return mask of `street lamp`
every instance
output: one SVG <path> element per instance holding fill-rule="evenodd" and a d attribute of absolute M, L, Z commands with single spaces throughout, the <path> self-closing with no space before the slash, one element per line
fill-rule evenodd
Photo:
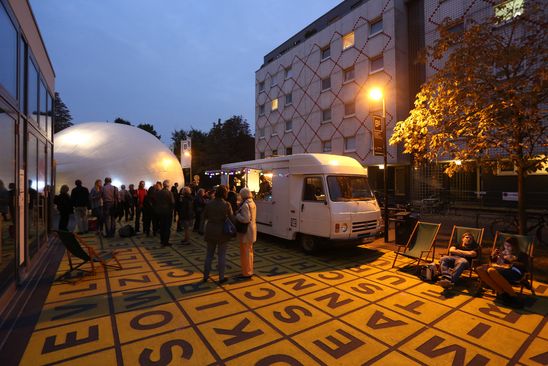
<path fill-rule="evenodd" d="M 385 227 L 384 232 L 384 238 L 385 242 L 388 242 L 389 217 L 388 212 L 388 199 L 387 176 L 387 142 L 386 115 L 385 100 L 383 91 L 379 88 L 375 87 L 375 88 L 370 89 L 369 94 L 370 99 L 377 101 L 382 100 L 382 113 L 381 117 L 382 121 L 383 137 L 383 164 L 384 206 L 384 223 Z"/>

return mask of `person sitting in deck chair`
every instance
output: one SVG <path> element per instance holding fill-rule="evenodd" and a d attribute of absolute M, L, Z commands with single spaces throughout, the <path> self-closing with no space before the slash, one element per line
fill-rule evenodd
<path fill-rule="evenodd" d="M 461 238 L 461 243 L 456 246 L 451 246 L 449 250 L 449 254 L 440 258 L 441 280 L 437 283 L 444 288 L 449 288 L 453 287 L 464 271 L 470 267 L 470 263 L 473 258 L 477 258 L 480 250 L 479 246 L 471 233 L 465 232 Z"/>

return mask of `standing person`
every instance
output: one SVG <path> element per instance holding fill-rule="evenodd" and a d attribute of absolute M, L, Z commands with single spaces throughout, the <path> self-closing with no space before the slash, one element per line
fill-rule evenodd
<path fill-rule="evenodd" d="M 251 191 L 247 188 L 242 188 L 240 191 L 242 201 L 235 215 L 236 222 L 237 221 L 244 224 L 248 224 L 246 233 L 237 233 L 240 249 L 240 258 L 242 273 L 242 275 L 238 277 L 241 279 L 250 279 L 253 275 L 253 264 L 254 260 L 253 251 L 253 245 L 257 238 L 256 215 L 256 206 L 253 200 Z"/>
<path fill-rule="evenodd" d="M 150 229 L 152 224 L 153 233 L 155 236 L 157 229 L 156 224 L 153 219 L 154 215 L 154 196 L 156 192 L 155 185 L 148 188 L 148 193 L 144 196 L 143 203 L 142 211 L 143 217 L 143 230 L 147 237 L 151 236 L 150 235 Z"/>
<path fill-rule="evenodd" d="M 0 212 L 5 222 L 6 221 L 8 220 L 8 213 L 10 213 L 10 194 L 3 181 L 1 179 L 0 182 Z"/>
<path fill-rule="evenodd" d="M 179 209 L 178 216 L 179 214 L 178 226 L 181 226 L 184 231 L 184 238 L 180 244 L 186 245 L 190 244 L 189 238 L 190 232 L 190 228 L 194 215 L 193 204 L 193 200 L 190 187 L 186 186 L 181 189 L 181 193 L 179 197 Z"/>
<path fill-rule="evenodd" d="M 203 218 L 207 221 L 205 229 L 205 240 L 207 243 L 207 251 L 204 266 L 204 272 L 203 283 L 208 280 L 211 268 L 211 264 L 216 248 L 218 251 L 218 259 L 219 283 L 224 283 L 229 279 L 225 277 L 226 259 L 227 243 L 231 237 L 224 233 L 223 229 L 226 218 L 233 219 L 233 213 L 230 205 L 226 200 L 228 190 L 225 186 L 219 185 L 216 190 L 215 195 L 215 199 L 211 200 L 206 206 L 204 211 Z"/>
<path fill-rule="evenodd" d="M 133 221 L 135 214 L 135 208 L 137 201 L 137 192 L 134 187 L 134 184 L 130 184 L 128 187 L 128 191 L 131 197 L 129 210 L 130 216 L 130 221 Z"/>
<path fill-rule="evenodd" d="M 70 214 L 74 213 L 73 212 L 73 206 L 70 197 L 68 193 L 70 188 L 66 185 L 62 185 L 60 190 L 60 194 L 56 196 L 54 202 L 56 205 L 60 215 L 58 227 L 59 231 L 68 231 L 68 225 Z"/>
<path fill-rule="evenodd" d="M 178 184 L 176 181 L 173 186 L 171 188 L 171 192 L 172 194 L 175 199 L 175 206 L 173 212 L 173 222 L 178 222 L 177 217 L 178 217 L 179 205 L 179 199 L 178 201 L 179 193 Z M 181 231 L 178 223 L 177 228 L 177 232 Z"/>
<path fill-rule="evenodd" d="M 238 194 L 236 191 L 236 187 L 234 186 L 232 186 L 229 191 L 227 195 L 227 200 L 231 205 L 233 212 L 236 212 L 238 208 Z"/>
<path fill-rule="evenodd" d="M 155 193 L 154 211 L 159 221 L 160 240 L 162 247 L 172 245 L 169 243 L 172 219 L 173 210 L 175 206 L 175 201 L 173 195 L 169 189 L 170 184 L 168 180 L 164 180 L 163 185 L 163 189 Z"/>
<path fill-rule="evenodd" d="M 95 181 L 94 187 L 90 190 L 90 203 L 92 215 L 96 217 L 97 221 L 96 234 L 101 235 L 103 229 L 104 223 L 103 209 L 102 192 L 102 181 L 99 179 Z"/>
<path fill-rule="evenodd" d="M 200 176 L 198 175 L 194 175 L 193 178 L 191 185 L 190 183 L 191 192 L 192 196 L 196 196 L 197 192 L 200 188 Z"/>
<path fill-rule="evenodd" d="M 87 212 L 90 205 L 89 196 L 89 191 L 86 187 L 82 186 L 82 183 L 80 179 L 75 181 L 76 187 L 72 189 L 71 194 L 71 198 L 72 204 L 74 208 L 74 212 L 76 225 L 78 227 L 79 233 L 88 233 L 88 223 Z"/>
<path fill-rule="evenodd" d="M 511 285 L 519 282 L 529 270 L 529 256 L 520 250 L 518 240 L 514 237 L 507 237 L 504 242 L 502 251 L 497 248 L 491 254 L 491 261 L 493 265 L 484 265 L 476 268 L 476 272 L 482 281 L 496 292 L 497 299 L 501 299 L 506 305 L 517 308 L 522 308 L 524 304 L 518 297 Z"/>
<path fill-rule="evenodd" d="M 206 205 L 205 194 L 205 190 L 201 187 L 197 192 L 197 193 L 193 201 L 193 206 L 195 219 L 194 224 L 193 231 L 203 235 L 203 223 L 202 216 Z"/>
<path fill-rule="evenodd" d="M 130 193 L 126 190 L 126 186 L 122 184 L 120 189 L 118 193 L 118 221 L 119 223 L 124 216 L 125 218 L 125 222 L 128 222 L 129 214 L 129 210 L 131 202 L 131 197 Z"/>
<path fill-rule="evenodd" d="M 472 234 L 466 231 L 461 238 L 461 243 L 456 246 L 451 246 L 449 250 L 449 255 L 441 257 L 440 261 L 441 275 L 442 279 L 437 283 L 444 288 L 449 288 L 453 287 L 462 274 L 466 269 L 470 268 L 471 260 L 478 257 L 480 249 Z"/>
<path fill-rule="evenodd" d="M 116 226 L 116 215 L 118 208 L 118 189 L 110 183 L 113 182 L 109 176 L 104 179 L 104 184 L 102 192 L 103 206 L 103 211 L 105 227 L 106 232 L 105 237 L 114 237 Z"/>
<path fill-rule="evenodd" d="M 140 233 L 140 227 L 141 215 L 143 208 L 145 198 L 147 194 L 144 181 L 140 181 L 137 190 L 134 190 L 133 198 L 135 213 L 135 229 L 136 233 Z M 149 224 L 150 226 L 150 221 Z"/>

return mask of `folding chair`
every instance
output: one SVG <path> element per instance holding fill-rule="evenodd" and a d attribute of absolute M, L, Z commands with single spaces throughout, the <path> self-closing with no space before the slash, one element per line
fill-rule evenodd
<path fill-rule="evenodd" d="M 117 251 L 107 252 L 101 252 L 97 253 L 93 248 L 89 246 L 75 233 L 66 231 L 57 231 L 57 234 L 60 240 L 65 247 L 69 264 L 69 270 L 55 280 L 57 281 L 66 278 L 74 271 L 80 269 L 80 267 L 89 262 L 91 266 L 91 273 L 95 274 L 95 262 L 99 263 L 106 269 L 110 267 L 118 269 L 122 269 L 122 266 L 116 257 Z M 72 256 L 73 256 L 83 261 L 75 266 L 73 263 Z M 115 261 L 117 265 L 109 265 L 108 262 L 112 260 Z"/>
<path fill-rule="evenodd" d="M 533 285 L 533 261 L 534 243 L 534 239 L 527 236 L 501 232 L 497 231 L 494 238 L 493 245 L 491 253 L 496 249 L 503 249 L 504 241 L 509 237 L 515 237 L 517 240 L 521 251 L 527 254 L 529 258 L 528 270 L 520 281 L 515 283 L 511 283 L 512 286 L 520 286 L 520 295 L 523 291 L 524 286 L 525 287 L 530 290 L 533 296 L 536 296 Z"/>
<path fill-rule="evenodd" d="M 478 252 L 478 256 L 470 260 L 469 277 L 471 277 L 475 266 L 481 263 L 481 249 L 484 230 L 483 228 L 477 228 L 460 226 L 454 225 L 452 231 L 451 236 L 448 243 L 447 250 L 445 255 L 449 255 L 449 249 L 453 246 L 458 246 L 463 234 L 468 232 L 473 236 L 475 240 L 479 247 Z"/>
<path fill-rule="evenodd" d="M 424 222 L 418 221 L 415 226 L 411 235 L 408 241 L 405 245 L 398 245 L 395 258 L 392 267 L 395 265 L 398 255 L 400 255 L 417 260 L 417 268 L 418 270 L 422 260 L 427 260 L 430 252 L 432 252 L 432 262 L 434 259 L 435 250 L 434 245 L 441 224 Z"/>

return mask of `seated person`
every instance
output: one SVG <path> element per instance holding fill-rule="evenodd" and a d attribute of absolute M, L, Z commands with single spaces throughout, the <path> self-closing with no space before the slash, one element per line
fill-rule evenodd
<path fill-rule="evenodd" d="M 519 282 L 528 271 L 529 256 L 520 250 L 518 240 L 514 237 L 509 237 L 505 239 L 502 252 L 498 247 L 491 254 L 491 259 L 492 265 L 486 265 L 476 268 L 476 272 L 483 283 L 487 285 L 496 292 L 497 299 L 501 299 L 506 305 L 519 308 L 523 307 L 523 303 L 518 298 L 511 285 Z"/>
<path fill-rule="evenodd" d="M 480 249 L 472 234 L 465 232 L 462 236 L 460 245 L 455 246 L 451 246 L 449 250 L 449 254 L 440 258 L 441 280 L 437 283 L 445 288 L 451 288 L 460 277 L 464 270 L 470 268 L 471 259 L 478 257 L 479 251 Z"/>
<path fill-rule="evenodd" d="M 267 178 L 263 175 L 261 175 L 260 178 L 260 183 L 259 187 L 258 198 L 263 198 L 271 194 L 272 188 L 271 184 Z"/>

